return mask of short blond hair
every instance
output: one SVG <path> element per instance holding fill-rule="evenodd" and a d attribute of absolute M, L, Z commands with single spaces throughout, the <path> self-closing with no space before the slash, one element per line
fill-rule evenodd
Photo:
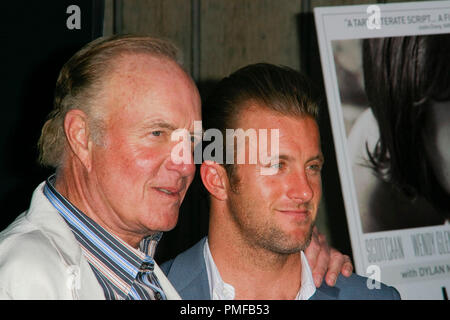
<path fill-rule="evenodd" d="M 80 109 L 88 115 L 94 142 L 100 138 L 102 121 L 95 115 L 94 102 L 102 90 L 102 86 L 113 66 L 113 60 L 124 54 L 147 54 L 157 57 L 166 58 L 175 62 L 182 68 L 181 54 L 176 46 L 169 41 L 146 36 L 126 35 L 116 35 L 109 37 L 101 37 L 87 44 L 70 58 L 61 69 L 56 84 L 53 109 L 44 125 L 38 142 L 39 154 L 39 164 L 56 168 L 60 166 L 63 157 L 66 140 L 64 129 L 64 119 L 67 112 L 73 109 Z"/>

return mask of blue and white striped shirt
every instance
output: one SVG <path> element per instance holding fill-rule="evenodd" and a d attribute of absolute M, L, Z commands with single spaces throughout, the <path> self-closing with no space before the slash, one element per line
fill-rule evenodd
<path fill-rule="evenodd" d="M 70 227 L 81 247 L 83 254 L 87 259 L 99 283 L 103 289 L 106 300 L 154 300 L 166 299 L 165 295 L 153 270 L 155 264 L 153 257 L 156 246 L 163 233 L 157 233 L 145 238 L 141 241 L 139 250 L 132 247 L 118 237 L 110 233 L 78 209 L 59 193 L 54 187 L 55 174 L 48 178 L 44 190 L 44 194 L 61 215 Z"/>

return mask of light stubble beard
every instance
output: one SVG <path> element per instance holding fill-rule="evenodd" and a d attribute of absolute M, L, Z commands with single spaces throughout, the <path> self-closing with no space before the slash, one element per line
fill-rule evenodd
<path fill-rule="evenodd" d="M 277 254 L 284 255 L 289 255 L 293 254 L 298 253 L 305 250 L 309 245 L 311 241 L 313 230 L 314 225 L 314 221 L 311 222 L 308 230 L 305 236 L 303 241 L 290 241 L 289 236 L 285 234 L 279 229 L 274 227 L 269 229 L 269 231 L 266 235 L 262 235 L 258 236 L 258 243 L 265 249 Z"/>
<path fill-rule="evenodd" d="M 303 240 L 291 240 L 289 235 L 282 230 L 270 220 L 262 223 L 254 223 L 257 214 L 247 205 L 245 203 L 244 199 L 239 199 L 242 201 L 234 201 L 234 199 L 230 199 L 228 203 L 228 207 L 232 218 L 237 227 L 240 231 L 241 237 L 252 247 L 264 249 L 277 255 L 290 255 L 305 250 L 309 245 L 311 241 L 315 220 L 303 222 L 298 226 L 304 228 L 306 224 L 310 224 Z M 314 210 L 309 204 L 306 204 L 308 211 Z M 251 218 L 252 213 L 254 218 L 252 222 Z"/>

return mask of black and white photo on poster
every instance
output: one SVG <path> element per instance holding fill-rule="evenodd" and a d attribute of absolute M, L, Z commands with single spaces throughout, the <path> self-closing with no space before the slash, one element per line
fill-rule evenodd
<path fill-rule="evenodd" d="M 443 299 L 450 286 L 450 63 L 450 1 L 432 1 L 373 5 L 365 5 L 315 8 L 315 16 L 325 87 L 353 252 L 357 272 L 395 286 L 405 299 Z"/>

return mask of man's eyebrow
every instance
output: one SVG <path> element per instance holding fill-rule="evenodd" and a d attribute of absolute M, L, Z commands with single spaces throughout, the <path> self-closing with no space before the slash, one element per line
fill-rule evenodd
<path fill-rule="evenodd" d="M 159 120 L 153 120 L 146 123 L 145 122 L 145 127 L 150 128 L 163 128 L 165 129 L 176 130 L 177 128 L 171 124 L 166 122 L 167 121 Z"/>
<path fill-rule="evenodd" d="M 324 162 L 324 158 L 322 154 L 318 154 L 318 155 L 312 157 L 307 160 L 307 162 L 314 161 L 314 160 L 318 160 L 323 163 Z M 291 156 L 287 155 L 280 155 L 279 154 L 278 159 L 286 161 L 294 160 L 295 159 Z"/>
<path fill-rule="evenodd" d="M 293 160 L 293 157 L 286 155 L 278 155 L 278 159 L 286 161 Z"/>
<path fill-rule="evenodd" d="M 146 128 L 156 128 L 167 129 L 171 131 L 176 131 L 174 130 L 180 129 L 173 125 L 163 120 L 153 120 L 148 122 L 143 126 Z M 192 135 L 194 135 L 196 133 L 194 132 L 188 132 Z"/>
<path fill-rule="evenodd" d="M 309 158 L 307 162 L 318 160 L 323 163 L 324 162 L 324 158 L 323 154 L 319 153 L 321 154 L 315 155 L 317 156 L 311 157 L 310 160 Z"/>

